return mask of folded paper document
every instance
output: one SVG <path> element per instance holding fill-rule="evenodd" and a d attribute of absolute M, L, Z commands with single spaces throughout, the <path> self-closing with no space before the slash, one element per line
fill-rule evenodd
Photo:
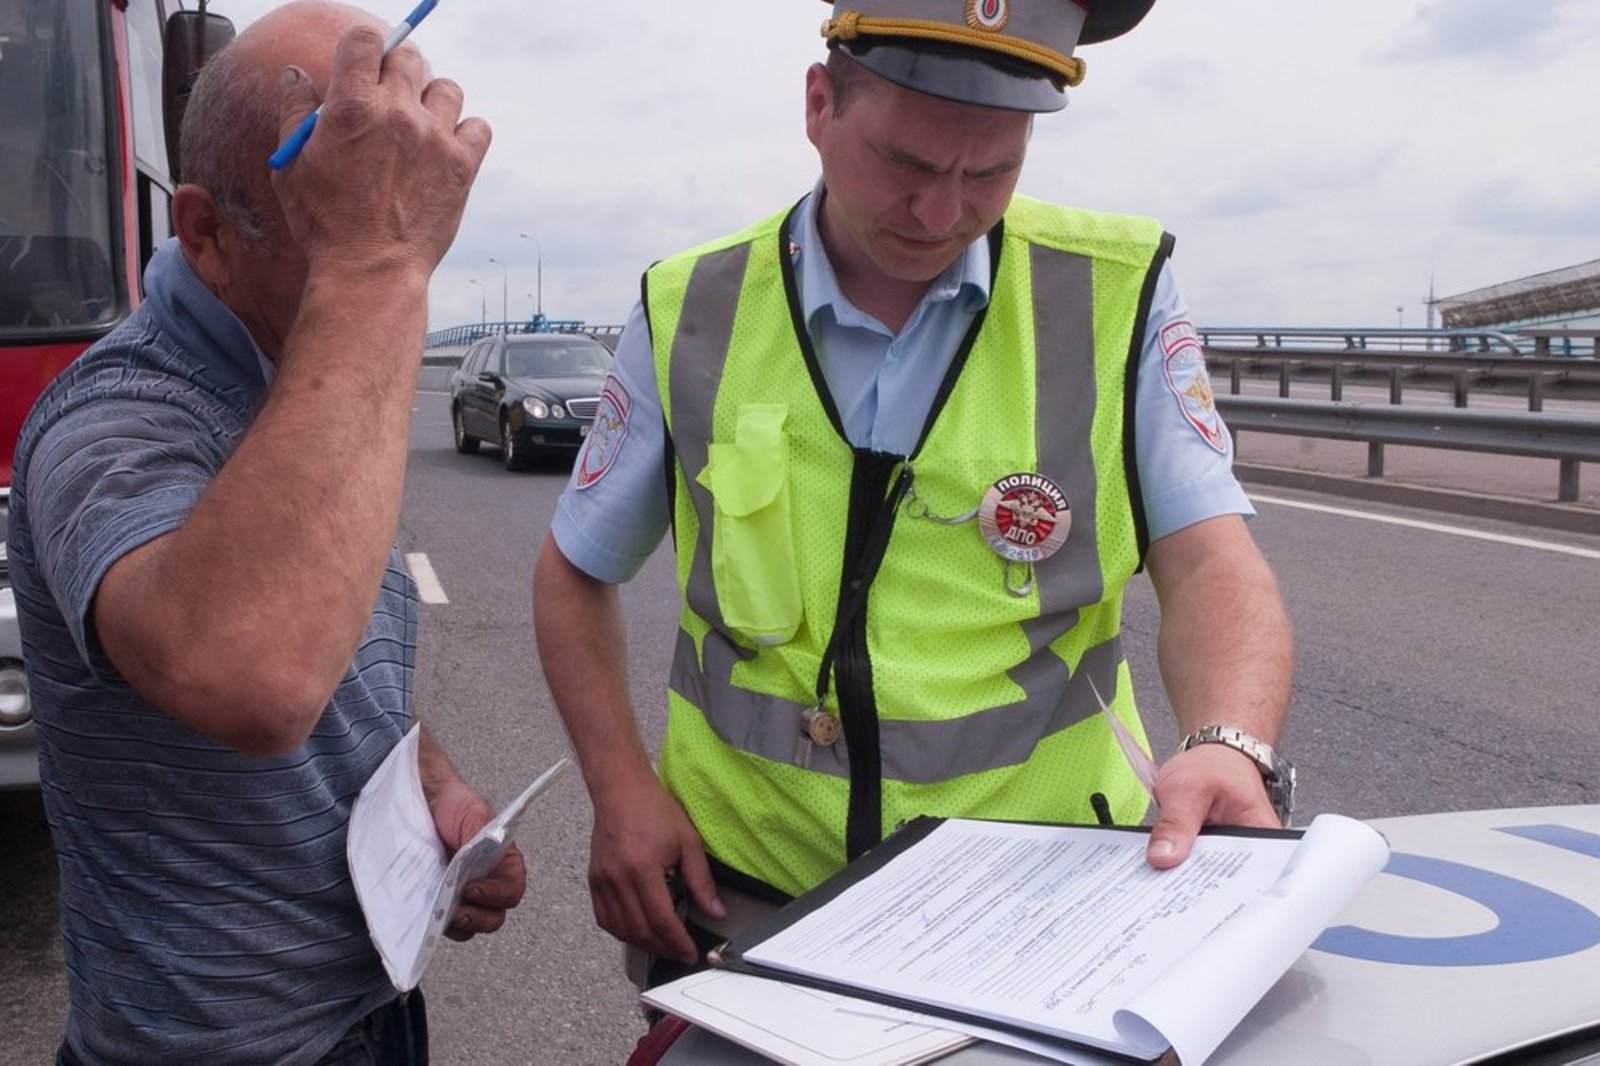
<path fill-rule="evenodd" d="M 489 873 L 498 862 L 521 812 L 569 766 L 567 758 L 558 760 L 447 860 L 422 789 L 418 764 L 420 726 L 414 726 L 363 787 L 352 810 L 347 839 L 347 857 L 356 893 L 366 918 L 371 938 L 397 991 L 415 988 L 468 883 Z"/>
<path fill-rule="evenodd" d="M 882 1009 L 874 1013 L 871 1008 L 877 1006 L 818 989 L 720 970 L 704 971 L 643 991 L 642 1000 L 787 1066 L 913 1066 L 936 1059 L 972 1042 L 972 1038 L 922 1023 L 920 1019 L 884 1017 Z"/>
<path fill-rule="evenodd" d="M 1323 814 L 1304 833 L 1252 830 L 1206 831 L 1183 866 L 1158 872 L 1145 861 L 1147 830 L 1033 825 L 956 819 L 919 818 L 832 878 L 741 934 L 713 955 L 723 968 L 824 989 L 944 1018 L 1150 1062 L 1172 1049 L 1186 1066 L 1198 1066 L 1387 861 L 1388 846 L 1376 831 L 1356 820 Z"/>

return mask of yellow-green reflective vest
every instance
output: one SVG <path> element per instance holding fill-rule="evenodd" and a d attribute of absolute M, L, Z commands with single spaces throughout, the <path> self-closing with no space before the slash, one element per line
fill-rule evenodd
<path fill-rule="evenodd" d="M 1123 588 L 1142 562 L 1145 538 L 1133 456 L 1132 387 L 1154 280 L 1171 244 L 1155 221 L 1074 211 L 1018 197 L 989 238 L 995 270 L 990 303 L 963 340 L 910 461 L 911 491 L 897 508 L 885 503 L 903 459 L 852 448 L 845 438 L 802 321 L 784 214 L 656 265 L 646 275 L 644 293 L 669 440 L 677 576 L 683 601 L 659 771 L 720 863 L 789 894 L 810 888 L 909 818 L 921 814 L 1061 822 L 1092 821 L 1091 792 L 1104 793 L 1118 821 L 1139 821 L 1146 802 L 1097 707 L 1095 688 L 1142 740 L 1119 636 Z M 973 512 L 992 483 L 1017 472 L 1043 473 L 1066 492 L 1071 530 L 1059 553 L 1035 565 L 1032 587 L 987 544 L 975 522 L 939 522 Z M 840 719 L 844 735 L 830 747 L 806 743 L 801 731 L 830 641 L 834 650 L 823 709 Z M 840 612 L 879 547 L 881 560 L 859 610 Z"/>

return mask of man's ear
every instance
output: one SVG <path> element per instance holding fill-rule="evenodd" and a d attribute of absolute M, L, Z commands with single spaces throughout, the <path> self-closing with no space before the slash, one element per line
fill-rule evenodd
<path fill-rule="evenodd" d="M 183 252 L 191 267 L 212 292 L 226 291 L 231 279 L 231 256 L 229 252 L 237 237 L 218 209 L 213 197 L 204 187 L 191 184 L 180 184 L 174 193 L 171 208 L 173 227 Z"/>
<path fill-rule="evenodd" d="M 824 123 L 832 117 L 833 107 L 833 97 L 832 86 L 825 67 L 819 62 L 807 69 L 805 84 L 805 123 L 808 140 L 819 149 Z"/>

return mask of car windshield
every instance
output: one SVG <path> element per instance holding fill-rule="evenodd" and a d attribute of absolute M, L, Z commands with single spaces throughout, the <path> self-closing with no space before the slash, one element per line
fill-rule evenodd
<path fill-rule="evenodd" d="M 514 377 L 556 377 L 601 376 L 609 369 L 610 355 L 605 347 L 597 343 L 575 342 L 557 343 L 509 344 L 506 353 L 506 375 Z"/>
<path fill-rule="evenodd" d="M 115 317 L 117 302 L 111 256 L 113 166 L 109 156 L 97 15 L 103 5 L 80 0 L 0 0 L 0 143 L 0 335 L 29 335 L 108 322 Z"/>

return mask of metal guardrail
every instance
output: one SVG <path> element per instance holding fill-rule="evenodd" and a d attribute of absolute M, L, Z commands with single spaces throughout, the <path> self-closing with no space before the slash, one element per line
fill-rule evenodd
<path fill-rule="evenodd" d="M 1388 376 L 1392 404 L 1401 402 L 1407 376 L 1451 375 L 1454 379 L 1455 406 L 1465 408 L 1475 383 L 1525 380 L 1530 411 L 1542 411 L 1545 388 L 1558 384 L 1600 386 L 1600 359 L 1501 355 L 1477 355 L 1419 352 L 1301 348 L 1243 348 L 1210 344 L 1204 349 L 1208 364 L 1213 370 L 1227 367 L 1230 393 L 1239 394 L 1244 369 L 1275 368 L 1281 397 L 1289 398 L 1295 372 L 1306 368 L 1328 372 L 1329 398 L 1341 401 L 1344 378 L 1351 372 L 1382 372 Z"/>
<path fill-rule="evenodd" d="M 425 339 L 425 348 L 442 348 L 466 346 L 483 337 L 504 334 L 520 334 L 550 332 L 563 333 L 587 333 L 620 331 L 621 326 L 588 326 L 581 320 L 556 320 L 540 316 L 530 320 L 498 322 L 484 322 L 452 327 L 428 333 Z"/>
<path fill-rule="evenodd" d="M 1241 327 L 1209 327 L 1198 330 L 1206 346 L 1265 349 L 1286 348 L 1359 351 L 1376 348 L 1397 351 L 1440 353 L 1474 353 L 1508 356 L 1570 358 L 1600 358 L 1600 329 L 1577 326 L 1526 326 L 1513 329 L 1464 328 L 1267 327 L 1249 326 Z"/>
<path fill-rule="evenodd" d="M 1508 355 L 1533 355 L 1534 341 L 1520 339 L 1515 332 L 1489 329 L 1438 329 L 1307 327 L 1209 327 L 1199 329 L 1203 345 L 1208 346 L 1269 349 L 1288 346 L 1306 349 L 1361 351 L 1372 347 L 1375 341 L 1390 350 L 1437 351 L 1443 354 L 1474 351 L 1486 353 L 1497 352 Z"/>
<path fill-rule="evenodd" d="M 1383 477 L 1385 444 L 1415 446 L 1558 460 L 1558 500 L 1575 503 L 1579 496 L 1579 463 L 1600 461 L 1600 418 L 1530 413 L 1493 414 L 1485 412 L 1402 406 L 1391 404 L 1333 402 L 1218 395 L 1215 403 L 1232 432 L 1260 432 L 1366 442 L 1368 446 L 1368 476 Z"/>

